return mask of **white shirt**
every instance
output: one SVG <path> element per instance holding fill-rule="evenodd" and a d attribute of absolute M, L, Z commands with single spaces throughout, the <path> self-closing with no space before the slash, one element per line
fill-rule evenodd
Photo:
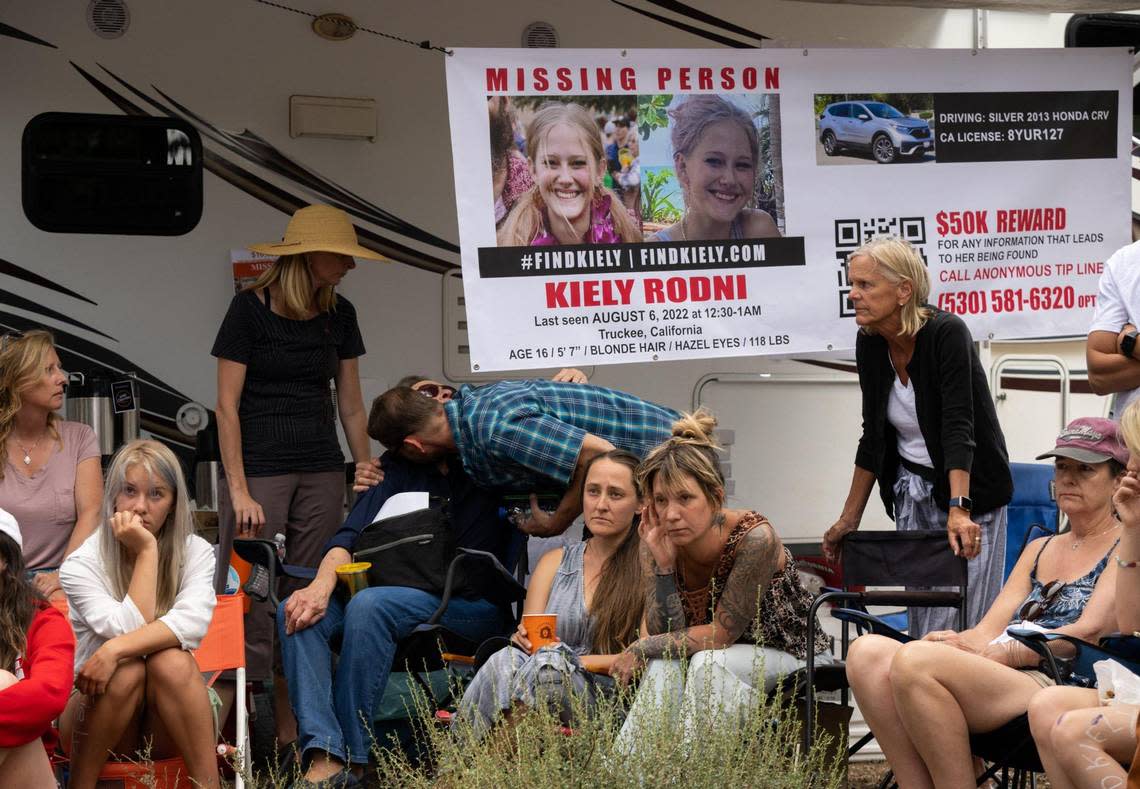
<path fill-rule="evenodd" d="M 148 624 L 128 594 L 121 601 L 114 596 L 109 576 L 104 569 L 99 553 L 99 529 L 80 546 L 66 559 L 60 569 L 60 583 L 68 599 L 71 625 L 76 638 L 75 665 L 76 672 L 99 647 L 110 639 L 134 631 Z M 187 540 L 185 561 L 177 595 L 169 611 L 155 620 L 166 624 L 178 639 L 182 649 L 192 650 L 198 647 L 210 624 L 216 600 L 213 584 L 215 560 L 213 547 L 200 537 L 191 535 Z"/>
<path fill-rule="evenodd" d="M 914 390 L 910 380 L 904 385 L 896 374 L 888 400 L 887 415 L 888 422 L 895 428 L 897 435 L 897 447 L 900 456 L 912 463 L 933 469 L 934 464 L 929 454 L 917 417 Z"/>
<path fill-rule="evenodd" d="M 1140 241 L 1124 247 L 1115 252 L 1106 263 L 1100 279 L 1096 307 L 1089 331 L 1106 331 L 1117 335 L 1127 322 L 1140 327 Z M 1120 392 L 1115 400 L 1111 418 L 1118 420 L 1126 405 L 1140 393 L 1140 388 Z"/>

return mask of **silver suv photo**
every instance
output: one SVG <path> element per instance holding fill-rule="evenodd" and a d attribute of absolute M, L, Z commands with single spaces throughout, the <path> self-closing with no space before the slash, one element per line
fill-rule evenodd
<path fill-rule="evenodd" d="M 933 141 L 930 125 L 925 120 L 905 115 L 888 103 L 874 101 L 848 101 L 829 104 L 819 117 L 819 139 L 827 156 L 835 156 L 844 148 L 868 151 L 879 163 L 892 163 L 900 157 L 922 158 L 932 147 Z"/>

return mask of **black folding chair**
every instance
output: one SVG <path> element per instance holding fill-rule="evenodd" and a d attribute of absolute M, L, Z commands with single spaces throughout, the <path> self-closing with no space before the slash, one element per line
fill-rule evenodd
<path fill-rule="evenodd" d="M 959 629 L 965 629 L 968 576 L 966 560 L 953 554 L 945 530 L 918 530 L 914 531 L 855 531 L 843 539 L 842 548 L 843 589 L 827 589 L 815 599 L 808 615 L 808 643 L 813 644 L 818 611 L 825 603 L 843 601 L 857 616 L 839 617 L 842 622 L 841 655 L 845 660 L 850 639 L 850 626 L 854 623 L 861 632 L 864 628 L 856 621 L 859 614 L 866 614 L 866 606 L 953 607 L 959 610 Z M 840 689 L 843 706 L 848 705 L 848 688 L 842 662 L 827 667 L 823 677 L 818 677 L 814 656 L 809 648 L 806 663 L 804 686 L 804 752 L 812 746 L 816 690 Z M 874 737 L 869 733 L 846 750 L 849 758 Z M 875 626 L 905 639 L 910 639 L 879 622 Z M 949 591 L 912 588 L 932 586 L 955 587 Z M 890 589 L 855 589 L 851 587 L 897 587 Z"/>
<path fill-rule="evenodd" d="M 1133 673 L 1140 674 L 1140 639 L 1130 636 L 1108 636 L 1093 644 L 1068 635 L 1010 628 L 1007 633 L 1016 640 L 1032 649 L 1042 657 L 1041 669 L 1058 684 L 1081 687 L 1095 687 L 1094 663 L 1108 659 L 1116 660 Z M 978 786 L 995 777 L 1004 788 L 1032 786 L 1035 774 L 1044 771 L 1030 729 L 1027 714 L 1022 714 L 993 731 L 970 735 L 971 752 L 992 764 L 978 779 Z"/>
<path fill-rule="evenodd" d="M 440 622 L 453 596 L 458 571 L 463 564 L 469 576 L 477 575 L 482 581 L 486 599 L 498 605 L 504 614 L 504 621 L 516 620 L 526 593 L 525 586 L 490 552 L 460 548 L 448 568 L 439 606 L 431 616 L 397 644 L 392 672 L 407 672 L 416 684 L 424 690 L 429 699 L 436 699 L 426 674 L 447 668 L 441 655 L 448 652 L 463 655 L 474 654 L 479 644 L 444 627 Z M 260 599 L 268 599 L 275 610 L 280 603 L 276 591 L 278 578 L 282 576 L 305 580 L 315 578 L 316 568 L 281 564 L 274 542 L 260 539 L 234 539 L 234 553 L 255 567 L 245 588 Z"/>

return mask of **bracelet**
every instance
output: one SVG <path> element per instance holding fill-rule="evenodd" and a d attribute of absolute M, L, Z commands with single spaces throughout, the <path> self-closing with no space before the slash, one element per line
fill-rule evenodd
<path fill-rule="evenodd" d="M 1114 558 L 1117 566 L 1123 569 L 1134 569 L 1140 566 L 1140 561 L 1135 560 L 1126 562 L 1121 559 L 1118 554 Z"/>

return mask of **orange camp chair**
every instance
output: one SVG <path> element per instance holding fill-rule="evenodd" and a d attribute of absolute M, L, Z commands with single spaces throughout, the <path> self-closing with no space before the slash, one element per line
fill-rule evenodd
<path fill-rule="evenodd" d="M 235 715 L 236 719 L 235 746 L 218 745 L 218 755 L 233 756 L 235 764 L 234 789 L 243 789 L 248 756 L 248 724 L 245 691 L 244 615 L 245 595 L 239 592 L 231 595 L 219 595 L 209 628 L 199 647 L 193 654 L 202 673 L 213 673 L 207 684 L 211 687 L 223 670 L 236 669 Z M 192 789 L 183 760 L 176 757 L 147 763 L 108 761 L 99 775 L 99 781 L 120 782 L 125 789 Z"/>

